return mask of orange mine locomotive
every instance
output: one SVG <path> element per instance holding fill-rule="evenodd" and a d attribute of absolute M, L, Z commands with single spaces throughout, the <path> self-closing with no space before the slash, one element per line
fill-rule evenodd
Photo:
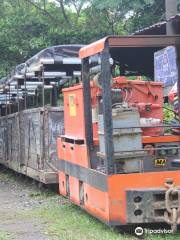
<path fill-rule="evenodd" d="M 94 216 L 111 226 L 150 223 L 169 223 L 174 231 L 180 222 L 180 136 L 172 134 L 171 128 L 180 128 L 179 123 L 174 125 L 164 124 L 163 117 L 164 88 L 163 81 L 159 82 L 154 78 L 154 54 L 169 46 L 176 48 L 178 70 L 180 62 L 179 56 L 180 36 L 140 36 L 124 37 L 110 36 L 81 48 L 79 54 L 82 61 L 82 82 L 63 90 L 64 100 L 64 134 L 57 138 L 59 188 L 60 194 L 69 197 L 71 201 L 80 206 Z"/>

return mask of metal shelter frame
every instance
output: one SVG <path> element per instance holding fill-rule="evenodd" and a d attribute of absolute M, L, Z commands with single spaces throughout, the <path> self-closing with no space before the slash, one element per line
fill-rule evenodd
<path fill-rule="evenodd" d="M 110 50 L 114 48 L 145 48 L 163 48 L 167 46 L 175 46 L 177 54 L 178 78 L 178 95 L 180 96 L 180 35 L 170 36 L 163 36 L 157 35 L 155 36 L 127 36 L 123 37 L 117 36 L 110 36 L 88 45 L 84 47 L 80 50 L 79 55 L 82 60 L 82 77 L 84 93 L 84 108 L 86 131 L 86 142 L 90 155 L 90 162 L 92 158 L 93 146 L 93 140 L 92 117 L 91 105 L 90 76 L 90 69 L 89 58 L 94 55 L 99 54 L 101 61 L 101 74 L 102 92 L 103 106 L 104 126 L 105 148 L 105 163 L 106 173 L 109 174 L 113 173 L 114 169 L 113 161 L 114 153 L 114 149 L 112 139 L 113 132 L 112 119 L 112 106 L 111 89 L 111 85 L 110 78 L 111 80 L 110 56 Z M 180 116 L 180 103 L 179 105 L 179 118 Z"/>

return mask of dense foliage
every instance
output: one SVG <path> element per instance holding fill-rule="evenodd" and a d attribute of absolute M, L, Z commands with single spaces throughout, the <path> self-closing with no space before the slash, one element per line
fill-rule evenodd
<path fill-rule="evenodd" d="M 0 0 L 0 77 L 9 72 L 10 68 L 22 62 L 29 57 L 35 54 L 39 50 L 51 45 L 74 43 L 88 43 L 110 34 L 127 34 L 156 22 L 164 19 L 164 0 L 100 0 L 28 0 Z"/>

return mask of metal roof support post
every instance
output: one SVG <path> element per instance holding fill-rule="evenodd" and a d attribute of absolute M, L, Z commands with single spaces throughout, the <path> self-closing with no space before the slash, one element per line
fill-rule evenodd
<path fill-rule="evenodd" d="M 179 111 L 178 109 L 179 119 L 179 123 L 180 121 L 180 45 L 177 45 L 176 48 L 176 52 L 177 58 L 176 62 L 177 62 L 178 73 L 177 84 L 177 89 L 179 102 L 178 103 L 178 107 Z"/>
<path fill-rule="evenodd" d="M 166 34 L 168 35 L 172 35 L 176 34 L 176 29 L 173 24 L 172 22 L 168 21 L 171 17 L 176 15 L 177 13 L 177 0 L 165 0 L 166 14 L 166 21 L 167 19 L 166 28 Z"/>
<path fill-rule="evenodd" d="M 20 111 L 20 107 L 19 98 L 19 86 L 18 79 L 16 79 L 17 83 L 17 93 L 18 107 L 18 113 Z"/>
<path fill-rule="evenodd" d="M 8 84 L 9 88 L 9 114 L 11 114 L 11 106 L 10 101 L 11 99 L 10 98 L 11 94 L 10 96 L 11 92 L 10 84 Z"/>
<path fill-rule="evenodd" d="M 50 88 L 50 106 L 53 106 L 53 86 L 51 90 Z"/>
<path fill-rule="evenodd" d="M 53 89 L 54 95 L 53 93 L 54 99 L 54 106 L 57 106 L 57 102 L 58 92 L 56 84 Z"/>
<path fill-rule="evenodd" d="M 32 105 L 34 109 L 35 103 L 35 96 L 33 94 L 32 99 Z"/>
<path fill-rule="evenodd" d="M 82 73 L 83 89 L 84 107 L 85 128 L 86 140 L 86 142 L 90 158 L 89 160 L 90 166 L 91 168 L 91 152 L 93 148 L 93 138 L 92 119 L 92 112 L 91 95 L 91 91 L 89 75 L 89 58 L 84 58 L 82 61 Z"/>
<path fill-rule="evenodd" d="M 35 105 L 36 103 L 35 107 L 38 107 L 39 103 L 38 98 L 38 92 L 36 88 L 35 93 Z"/>
<path fill-rule="evenodd" d="M 106 153 L 105 157 L 105 161 L 106 173 L 109 174 L 113 173 L 114 171 L 113 156 L 114 152 L 113 141 L 113 132 L 112 113 L 112 107 L 111 88 L 111 74 L 109 58 L 110 59 L 109 47 L 106 41 L 105 46 L 105 47 L 101 55 L 101 77 L 102 87 L 103 107 L 104 125 L 105 145 L 105 153 Z"/>
<path fill-rule="evenodd" d="M 6 95 L 6 107 L 5 112 L 5 116 L 7 116 L 7 93 Z"/>
<path fill-rule="evenodd" d="M 169 35 L 175 35 L 177 34 L 177 30 L 175 26 L 174 27 L 173 22 L 169 21 L 168 21 L 171 17 L 176 15 L 177 13 L 177 0 L 165 0 L 166 8 L 166 21 L 167 19 L 166 28 L 166 34 Z M 179 123 L 180 121 L 180 45 L 176 45 L 176 51 L 177 59 L 176 59 L 178 70 L 177 90 L 178 96 L 179 102 L 178 100 L 178 104 L 179 112 L 178 110 L 179 116 Z"/>
<path fill-rule="evenodd" d="M 43 83 L 42 88 L 42 105 L 44 108 L 45 104 L 45 86 L 44 88 L 45 83 L 44 72 L 44 67 L 42 66 L 41 70 L 41 74 Z"/>
<path fill-rule="evenodd" d="M 24 80 L 25 92 L 24 105 L 25 110 L 27 107 L 27 91 L 26 87 L 27 75 L 26 77 L 27 70 L 27 66 L 25 63 L 25 69 Z"/>
<path fill-rule="evenodd" d="M 51 93 L 51 100 L 50 98 L 51 102 L 51 106 L 57 106 L 57 86 L 53 84 L 52 86 Z"/>

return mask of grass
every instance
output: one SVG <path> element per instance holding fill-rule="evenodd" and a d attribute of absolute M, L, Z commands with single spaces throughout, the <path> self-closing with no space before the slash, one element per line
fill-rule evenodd
<path fill-rule="evenodd" d="M 7 232 L 0 230 L 0 240 L 12 240 L 11 234 Z"/>
<path fill-rule="evenodd" d="M 147 238 L 149 240 L 179 240 L 180 239 L 180 235 L 179 234 L 171 235 L 172 234 L 161 235 L 151 234 L 153 235 L 148 235 Z"/>
<path fill-rule="evenodd" d="M 45 234 L 49 235 L 52 240 L 56 239 L 67 240 L 87 240 L 91 239 L 96 240 L 110 240 L 133 239 L 132 236 L 120 235 L 118 231 L 110 228 L 105 225 L 94 218 L 87 214 L 82 210 L 61 197 L 60 196 L 61 200 L 59 204 L 54 202 L 50 201 L 47 205 L 33 211 L 32 214 L 33 217 L 41 218 L 45 222 L 47 226 Z"/>
<path fill-rule="evenodd" d="M 30 193 L 27 195 L 31 198 L 40 199 L 44 199 L 52 197 L 53 198 L 56 196 L 54 192 L 53 192 L 48 189 L 44 188 L 40 189 L 36 189 L 35 185 L 34 187 Z"/>
<path fill-rule="evenodd" d="M 116 229 L 109 228 L 104 224 L 94 218 L 78 207 L 71 203 L 66 199 L 61 196 L 57 195 L 51 191 L 43 188 L 39 189 L 35 186 L 33 186 L 29 193 L 29 197 L 34 199 L 43 200 L 43 204 L 39 206 L 36 206 L 33 210 L 29 210 L 23 213 L 20 217 L 25 219 L 28 218 L 39 220 L 40 223 L 44 223 L 44 233 L 49 240 L 130 240 L 137 239 L 132 235 L 126 234 L 128 233 L 123 234 Z M 180 240 L 180 234 L 173 235 L 171 234 L 147 234 L 144 239 L 151 240 Z M 0 240 L 8 240 L 12 239 L 10 235 L 6 232 L 0 230 Z M 16 180 L 16 178 L 10 173 L 4 175 L 3 177 L 10 180 Z M 23 181 L 23 185 L 27 185 Z M 29 186 L 29 180 L 27 184 Z M 0 174 L 0 178 L 2 177 Z"/>
<path fill-rule="evenodd" d="M 127 240 L 132 239 L 130 240 L 136 239 L 133 234 L 133 230 L 131 235 L 121 232 L 116 229 L 111 228 L 107 226 L 88 214 L 84 211 L 78 207 L 71 203 L 66 199 L 60 196 L 56 196 L 53 198 L 49 196 L 47 200 L 46 204 L 37 209 L 35 209 L 31 212 L 31 216 L 36 218 L 40 218 L 46 225 L 45 235 L 48 235 L 50 240 L 111 240 Z M 180 234 L 174 234 L 176 235 L 168 234 L 146 234 L 145 239 L 150 240 L 176 240 L 180 239 Z"/>
<path fill-rule="evenodd" d="M 31 217 L 40 218 L 45 224 L 45 234 L 48 235 L 50 240 L 120 240 L 125 239 L 123 240 L 137 239 L 133 234 L 134 232 L 132 231 L 130 236 L 129 234 L 120 232 L 118 229 L 114 229 L 107 226 L 91 216 L 81 209 L 68 201 L 68 200 L 60 196 L 55 196 L 54 198 L 48 197 L 46 204 L 33 210 L 31 213 Z M 180 234 L 174 234 L 176 235 L 168 234 L 146 234 L 144 239 L 151 240 L 176 240 L 180 239 Z M 161 226 L 157 228 L 162 228 Z"/>

